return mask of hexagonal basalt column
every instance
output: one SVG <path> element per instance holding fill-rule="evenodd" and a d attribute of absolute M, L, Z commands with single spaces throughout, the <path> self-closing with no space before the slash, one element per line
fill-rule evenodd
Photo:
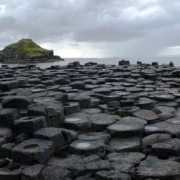
<path fill-rule="evenodd" d="M 102 113 L 98 113 L 100 114 L 95 114 L 90 116 L 89 118 L 91 122 L 91 130 L 94 131 L 101 131 L 105 130 L 108 126 L 114 123 L 119 117 L 111 115 L 104 114 Z"/>
<path fill-rule="evenodd" d="M 16 133 L 20 134 L 23 133 L 27 134 L 31 134 L 36 130 L 42 128 L 47 127 L 46 118 L 43 116 L 26 116 L 28 117 L 23 117 L 18 120 L 15 121 L 14 125 Z"/>
<path fill-rule="evenodd" d="M 65 115 L 66 115 L 79 112 L 80 110 L 80 106 L 78 102 L 67 102 L 69 103 L 65 103 L 63 104 Z"/>
<path fill-rule="evenodd" d="M 0 126 L 0 148 L 1 146 L 2 145 L 12 141 L 13 137 L 12 132 L 12 130 L 7 128 L 1 128 Z"/>
<path fill-rule="evenodd" d="M 159 116 L 155 113 L 153 111 L 147 110 L 141 110 L 134 112 L 133 115 L 134 116 L 138 118 L 140 118 L 146 120 L 148 124 L 154 123 L 159 121 Z"/>
<path fill-rule="evenodd" d="M 106 144 L 109 142 L 111 136 L 107 133 L 101 132 L 91 132 L 89 133 L 81 134 L 77 136 L 77 139 L 81 140 L 90 141 L 98 141 L 96 140 L 101 141 Z"/>
<path fill-rule="evenodd" d="M 8 163 L 10 164 L 5 167 L 1 167 L 0 170 L 0 179 L 3 180 L 20 180 L 21 178 L 21 170 L 22 172 L 20 165 L 13 163 Z"/>
<path fill-rule="evenodd" d="M 89 131 L 91 128 L 91 124 L 87 118 L 85 117 L 79 117 L 75 115 L 76 116 L 66 116 L 63 123 L 64 127 L 66 127 L 68 129 L 76 130 L 85 131 Z"/>
<path fill-rule="evenodd" d="M 114 149 L 117 152 L 140 152 L 140 140 L 142 140 L 138 137 L 134 137 L 132 138 L 113 138 L 110 142 L 109 144 L 113 150 Z"/>
<path fill-rule="evenodd" d="M 70 142 L 71 142 L 72 138 L 70 134 L 66 131 L 61 130 L 63 129 L 51 127 L 46 127 L 48 128 L 43 128 L 36 131 L 35 132 L 33 135 L 34 138 L 49 140 L 55 143 L 55 147 L 57 148 L 61 147 L 66 144 Z"/>
<path fill-rule="evenodd" d="M 21 109 L 26 109 L 28 105 L 30 105 L 32 102 L 33 101 L 29 98 L 25 96 L 8 96 L 4 98 L 2 102 L 3 108 L 15 108 L 19 109 L 23 108 Z"/>
<path fill-rule="evenodd" d="M 119 121 L 115 123 L 108 127 L 107 128 L 108 132 L 114 137 L 125 138 L 139 136 L 143 133 L 144 127 L 144 126 L 146 123 L 147 122 L 141 119 L 135 118 L 134 117 L 130 118 L 126 117 L 127 118 L 123 118 Z"/>
<path fill-rule="evenodd" d="M 64 118 L 64 111 L 63 107 L 60 106 L 60 105 L 53 103 L 49 103 L 46 108 L 46 117 L 47 123 L 49 127 L 60 127 L 60 125 L 61 125 Z"/>
<path fill-rule="evenodd" d="M 73 153 L 78 154 L 82 154 L 89 155 L 96 154 L 100 156 L 100 157 L 104 157 L 106 152 L 104 143 L 103 143 L 100 141 L 89 141 L 77 140 L 73 142 L 72 142 L 69 147 L 69 150 Z"/>
<path fill-rule="evenodd" d="M 161 160 L 157 158 L 152 156 L 148 156 L 148 158 L 144 161 L 142 161 L 138 167 L 136 169 L 135 179 L 137 180 L 152 179 L 163 179 L 163 180 L 178 179 L 176 180 L 180 179 L 180 170 L 179 172 L 180 167 L 180 163 L 170 160 Z"/>
<path fill-rule="evenodd" d="M 55 150 L 55 146 L 53 142 L 47 140 L 37 139 L 31 139 L 26 141 L 25 141 L 16 146 L 12 149 L 11 156 L 13 161 L 16 162 L 23 164 L 45 164 L 53 155 Z"/>
<path fill-rule="evenodd" d="M 15 121 L 17 117 L 18 119 L 18 113 L 16 109 L 6 108 L 8 109 L 1 109 L 0 112 L 0 127 L 14 128 L 13 127 L 14 123 L 14 119 Z"/>

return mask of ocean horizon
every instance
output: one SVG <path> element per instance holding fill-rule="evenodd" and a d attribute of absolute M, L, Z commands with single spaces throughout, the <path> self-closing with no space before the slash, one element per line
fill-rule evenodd
<path fill-rule="evenodd" d="M 62 61 L 51 62 L 35 63 L 26 63 L 29 64 L 36 64 L 37 67 L 43 68 L 47 68 L 51 66 L 57 65 L 64 66 L 68 65 L 68 63 L 76 61 L 79 61 L 81 65 L 83 65 L 88 62 L 95 62 L 99 64 L 114 65 L 118 65 L 118 63 L 119 61 L 124 59 L 125 60 L 129 60 L 130 62 L 130 64 L 137 64 L 137 61 L 142 61 L 140 62 L 150 64 L 153 62 L 158 62 L 159 65 L 164 64 L 168 64 L 171 62 L 175 63 L 174 64 L 174 66 L 179 67 L 180 65 L 180 57 L 133 57 L 125 58 L 114 57 L 110 58 L 63 58 L 66 60 Z M 4 64 L 6 64 L 10 67 L 14 67 L 18 66 L 25 65 L 25 63 L 0 63 L 0 66 Z"/>

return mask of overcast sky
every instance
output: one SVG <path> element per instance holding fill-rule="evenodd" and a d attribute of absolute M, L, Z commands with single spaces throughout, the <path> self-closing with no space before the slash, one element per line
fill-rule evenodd
<path fill-rule="evenodd" d="M 28 0 L 30 1 L 22 0 L 0 0 L 0 49 L 3 49 L 7 45 L 18 41 L 23 38 L 28 38 L 32 39 L 43 47 L 50 49 L 54 49 L 55 53 L 64 58 L 69 57 L 139 57 L 162 56 L 180 56 L 180 0 Z"/>

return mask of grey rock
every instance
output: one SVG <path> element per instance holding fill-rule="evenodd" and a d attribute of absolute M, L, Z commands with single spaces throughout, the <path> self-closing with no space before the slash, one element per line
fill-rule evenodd
<path fill-rule="evenodd" d="M 128 107 L 123 107 L 118 110 L 117 113 L 119 115 L 123 117 L 130 116 L 135 112 L 139 110 L 140 110 L 140 108 L 136 106 L 126 106 Z"/>
<path fill-rule="evenodd" d="M 65 180 L 69 178 L 72 178 L 72 173 L 70 171 L 63 169 L 59 169 L 59 167 L 48 166 L 42 171 L 42 175 L 41 180 L 46 180 L 44 179 L 53 180 L 58 180 L 60 179 Z"/>
<path fill-rule="evenodd" d="M 151 153 L 151 154 L 153 153 L 152 146 L 154 144 L 164 142 L 170 139 L 171 139 L 171 135 L 167 134 L 161 134 L 157 133 L 159 134 L 154 134 L 147 136 L 142 139 L 141 150 L 143 153 Z"/>
<path fill-rule="evenodd" d="M 80 95 L 78 96 L 73 98 L 73 101 L 78 102 L 80 106 L 80 108 L 91 108 L 91 97 L 89 96 Z"/>
<path fill-rule="evenodd" d="M 2 145 L 12 141 L 13 139 L 13 137 L 12 130 L 7 128 L 0 127 L 0 148 L 1 146 Z"/>
<path fill-rule="evenodd" d="M 145 109 L 149 110 L 153 108 L 155 106 L 155 102 L 153 100 L 146 98 L 140 98 L 135 104 L 135 106 L 137 106 L 141 109 Z"/>
<path fill-rule="evenodd" d="M 83 113 L 85 113 L 90 115 L 97 114 L 101 113 L 102 111 L 100 109 L 96 108 L 91 108 L 89 109 L 84 109 L 80 111 Z"/>
<path fill-rule="evenodd" d="M 80 112 L 80 106 L 78 102 L 67 102 L 69 103 L 65 103 L 63 104 L 65 115 L 71 114 L 75 113 Z"/>
<path fill-rule="evenodd" d="M 108 127 L 107 128 L 108 134 L 109 132 L 112 136 L 113 137 L 126 138 L 130 137 L 141 136 L 143 132 L 144 128 L 144 126 L 146 123 L 145 121 L 137 118 L 122 118 L 117 122 Z"/>
<path fill-rule="evenodd" d="M 25 167 L 22 171 L 21 178 L 21 180 L 39 180 L 41 175 L 42 169 L 43 171 L 43 166 L 41 165 L 36 164 L 38 165 L 29 166 Z"/>
<path fill-rule="evenodd" d="M 101 132 L 89 132 L 91 133 L 86 133 L 78 135 L 77 138 L 79 140 L 92 141 L 90 140 L 95 141 L 101 141 L 106 144 L 110 141 L 111 136 L 109 134 Z"/>
<path fill-rule="evenodd" d="M 68 129 L 76 130 L 85 131 L 83 132 L 87 131 L 90 131 L 91 127 L 91 123 L 89 121 L 86 117 L 82 117 L 75 114 L 74 116 L 74 114 L 72 115 L 66 116 L 63 123 L 63 126 Z"/>
<path fill-rule="evenodd" d="M 152 149 L 159 157 L 168 158 L 171 156 L 179 156 L 180 152 L 180 140 L 176 138 L 172 139 L 169 139 L 163 142 L 158 142 L 152 145 Z"/>
<path fill-rule="evenodd" d="M 14 123 L 14 119 L 15 121 L 18 117 L 18 113 L 16 109 L 12 109 L 6 108 L 8 109 L 0 109 L 0 127 L 14 128 L 13 127 Z"/>
<path fill-rule="evenodd" d="M 101 142 L 103 141 L 90 141 L 76 140 L 78 141 L 74 141 L 70 144 L 69 149 L 72 152 L 78 154 L 82 154 L 82 153 L 86 155 L 90 155 L 95 154 L 99 155 L 100 157 L 104 157 L 106 152 L 104 143 Z"/>
<path fill-rule="evenodd" d="M 23 117 L 15 121 L 14 125 L 15 131 L 18 134 L 24 133 L 27 134 L 31 134 L 38 129 L 42 128 L 47 127 L 47 125 L 46 118 L 43 116 L 26 116 L 28 117 Z"/>
<path fill-rule="evenodd" d="M 14 89 L 19 88 L 19 81 L 13 80 L 15 81 L 9 81 L 1 82 L 0 85 L 0 90 L 8 91 Z"/>
<path fill-rule="evenodd" d="M 132 137 L 134 138 L 114 138 L 110 141 L 109 145 L 117 152 L 140 152 L 140 138 L 136 137 Z"/>
<path fill-rule="evenodd" d="M 135 175 L 136 174 L 135 179 L 138 180 L 142 180 L 146 178 L 147 179 L 161 179 L 166 180 L 175 179 L 179 179 L 180 177 L 179 167 L 180 169 L 180 163 L 175 162 L 170 160 L 163 160 L 157 159 L 157 158 L 152 156 L 148 156 L 148 158 L 144 161 L 142 161 L 138 167 L 137 166 Z"/>
<path fill-rule="evenodd" d="M 176 111 L 176 109 L 172 107 L 162 106 L 157 106 L 151 110 L 157 114 L 166 113 L 175 113 Z"/>
<path fill-rule="evenodd" d="M 54 142 L 56 148 L 62 147 L 62 146 L 66 145 L 66 144 L 71 142 L 72 140 L 70 133 L 67 132 L 69 131 L 64 131 L 58 128 L 50 127 L 46 128 L 43 128 L 38 130 L 34 132 L 33 137 L 34 138 L 43 139 L 48 140 Z"/>
<path fill-rule="evenodd" d="M 23 142 L 16 146 L 12 149 L 11 156 L 13 161 L 16 162 L 23 164 L 31 165 L 32 164 L 37 164 L 37 163 L 41 164 L 45 164 L 53 155 L 55 148 L 55 146 L 53 142 L 47 140 L 37 139 L 31 139 Z"/>
<path fill-rule="evenodd" d="M 135 112 L 134 111 L 133 116 L 134 116 L 138 118 L 140 118 L 146 120 L 148 124 L 149 124 L 153 123 L 158 122 L 159 118 L 157 114 L 152 111 L 148 110 L 140 110 Z"/>
<path fill-rule="evenodd" d="M 62 123 L 64 119 L 64 111 L 63 107 L 59 104 L 53 103 L 48 103 L 46 106 L 46 120 L 49 127 L 60 127 L 60 126 Z"/>
<path fill-rule="evenodd" d="M 96 179 L 100 180 L 104 180 L 108 179 L 109 180 L 116 180 L 114 179 L 119 180 L 131 180 L 131 178 L 128 174 L 117 172 L 119 171 L 100 171 L 95 174 Z"/>
<path fill-rule="evenodd" d="M 2 154 L 4 158 L 8 158 L 11 159 L 11 152 L 12 148 L 16 146 L 16 144 L 14 143 L 8 143 L 6 144 L 5 144 L 1 146 L 2 150 Z"/>
<path fill-rule="evenodd" d="M 150 125 L 146 125 L 144 131 L 145 135 L 149 135 L 157 133 L 164 133 L 172 135 L 174 137 L 175 137 L 179 138 L 180 136 L 180 128 L 179 121 L 175 120 L 170 121 L 172 122 L 161 122 Z"/>
<path fill-rule="evenodd" d="M 118 117 L 111 115 L 104 114 L 102 113 L 98 113 L 100 114 L 95 114 L 90 116 L 89 118 L 91 122 L 91 127 L 92 131 L 101 131 L 105 130 L 108 126 L 112 124 L 117 120 L 118 120 Z"/>
<path fill-rule="evenodd" d="M 8 166 L 1 168 L 0 169 L 0 179 L 3 180 L 20 180 L 21 178 L 21 169 L 19 165 L 16 166 L 15 164 L 13 167 L 13 164 L 9 164 Z"/>
<path fill-rule="evenodd" d="M 84 89 L 85 85 L 85 83 L 81 81 L 75 81 L 71 83 L 70 86 L 75 89 Z"/>
<path fill-rule="evenodd" d="M 20 108 L 24 109 L 27 109 L 28 105 L 29 105 L 33 102 L 32 101 L 30 98 L 23 96 L 7 96 L 9 97 L 5 97 L 2 101 L 2 104 L 3 108 L 11 108 L 22 109 Z"/>
<path fill-rule="evenodd" d="M 35 104 L 31 105 L 29 105 L 27 111 L 28 109 L 28 115 L 31 116 L 46 116 L 46 107 L 44 105 L 38 104 L 33 105 Z"/>

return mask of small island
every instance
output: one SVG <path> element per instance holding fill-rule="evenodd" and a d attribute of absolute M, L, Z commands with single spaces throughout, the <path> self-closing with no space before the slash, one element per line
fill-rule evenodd
<path fill-rule="evenodd" d="M 11 44 L 7 46 L 1 51 L 0 52 L 0 62 L 5 63 L 17 63 L 42 62 L 46 62 L 61 61 L 65 61 L 60 56 L 54 55 L 54 51 L 52 50 L 48 50 L 41 47 L 34 42 L 30 39 L 23 39 L 15 43 Z"/>

